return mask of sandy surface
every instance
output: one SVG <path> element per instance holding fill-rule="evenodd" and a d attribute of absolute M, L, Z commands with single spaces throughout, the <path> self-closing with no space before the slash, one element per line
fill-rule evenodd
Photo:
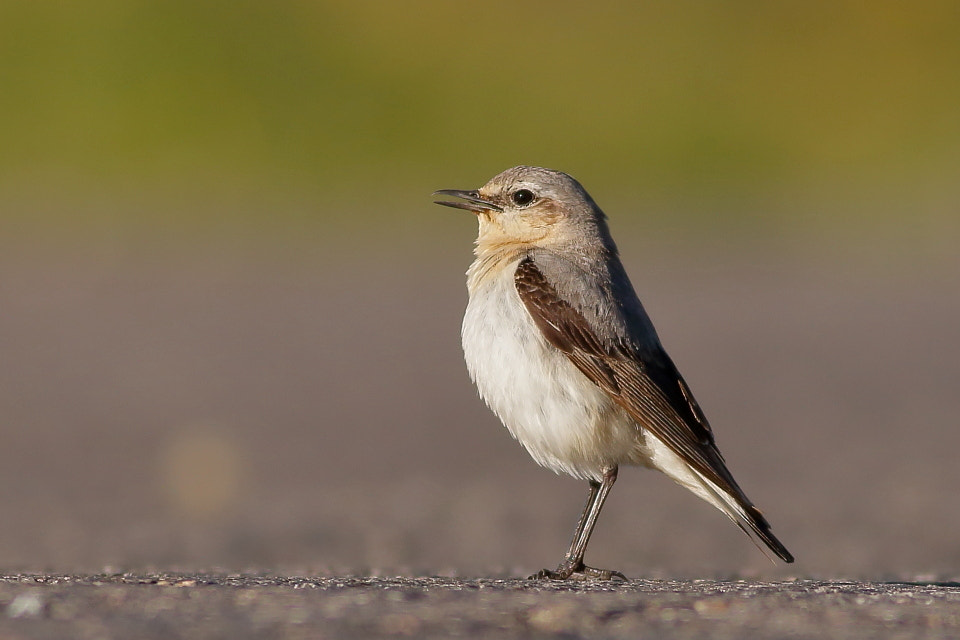
<path fill-rule="evenodd" d="M 434 575 L 521 577 L 558 563 L 585 497 L 586 485 L 538 469 L 476 397 L 463 366 L 458 335 L 472 227 L 445 241 L 404 238 L 396 251 L 290 247 L 87 248 L 4 251 L 0 259 L 0 565 L 7 573 L 161 571 L 267 572 L 273 575 Z M 758 251 L 732 247 L 649 246 L 621 240 L 625 262 L 663 340 L 711 420 L 731 470 L 797 558 L 795 566 L 773 565 L 713 508 L 648 470 L 623 469 L 587 554 L 589 564 L 621 570 L 634 579 L 869 580 L 954 581 L 960 574 L 960 510 L 956 506 L 960 356 L 960 262 L 819 253 L 816 247 Z M 590 605 L 593 617 L 613 609 L 610 624 L 656 625 L 673 605 L 658 583 L 642 582 Z M 446 605 L 462 598 L 510 598 L 514 587 L 408 587 Z M 150 599 L 146 594 L 221 593 L 215 590 L 110 586 L 76 590 L 79 598 Z M 276 584 L 254 591 L 271 602 L 337 602 L 351 589 L 328 588 L 314 595 Z M 735 605 L 773 613 L 820 583 L 786 582 L 785 590 Z M 846 611 L 872 619 L 899 598 L 882 589 L 868 607 Z M 823 595 L 805 600 L 826 614 L 829 603 L 856 595 Z M 953 588 L 925 587 L 942 606 L 952 606 Z M 391 591 L 364 586 L 368 597 L 388 602 Z M 217 597 L 232 608 L 238 592 L 227 590 Z M 4 586 L 7 606 L 23 586 Z M 553 594 L 559 608 L 578 594 Z M 905 595 L 904 616 L 920 615 Z"/>

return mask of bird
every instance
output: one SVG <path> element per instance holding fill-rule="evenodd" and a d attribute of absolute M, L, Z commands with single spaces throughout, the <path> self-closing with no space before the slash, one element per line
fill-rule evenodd
<path fill-rule="evenodd" d="M 589 495 L 567 552 L 556 570 L 543 569 L 530 579 L 627 580 L 622 572 L 590 567 L 583 563 L 587 545 L 622 464 L 656 469 L 724 513 L 766 554 L 761 543 L 785 563 L 793 562 L 793 556 L 775 536 L 761 511 L 749 500 L 728 469 L 704 413 L 666 351 L 623 266 L 603 211 L 577 180 L 564 172 L 533 166 L 515 166 L 495 176 L 477 190 L 440 189 L 432 195 L 456 198 L 435 203 L 475 213 L 479 223 L 473 261 L 467 272 L 468 301 L 461 328 L 461 341 L 468 371 L 485 403 L 540 466 L 589 482 Z"/>

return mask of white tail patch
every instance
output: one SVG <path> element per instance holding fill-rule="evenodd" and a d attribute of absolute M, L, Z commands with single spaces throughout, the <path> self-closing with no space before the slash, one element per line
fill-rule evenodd
<path fill-rule="evenodd" d="M 743 531 L 760 550 L 773 562 L 774 558 L 766 547 L 753 531 L 752 519 L 735 496 L 731 495 L 703 476 L 665 444 L 649 432 L 645 431 L 645 445 L 646 453 L 649 457 L 649 466 L 661 471 L 673 480 L 722 512 Z"/>

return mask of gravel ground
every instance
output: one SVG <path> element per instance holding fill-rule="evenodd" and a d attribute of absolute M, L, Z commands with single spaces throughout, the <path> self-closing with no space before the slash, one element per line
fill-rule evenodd
<path fill-rule="evenodd" d="M 341 577 L 324 578 L 196 574 L 106 574 L 83 576 L 61 575 L 13 575 L 0 577 L 0 632 L 3 638 L 248 638 L 271 637 L 336 638 L 416 637 L 687 638 L 739 639 L 766 638 L 956 638 L 960 632 L 960 583 L 858 582 L 806 580 L 787 581 L 633 580 L 628 582 L 583 584 L 504 579 Z"/>

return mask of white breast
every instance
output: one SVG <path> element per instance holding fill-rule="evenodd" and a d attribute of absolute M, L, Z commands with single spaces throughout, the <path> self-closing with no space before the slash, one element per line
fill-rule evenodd
<path fill-rule="evenodd" d="M 639 443 L 637 426 L 608 396 L 581 373 L 563 354 L 544 339 L 519 297 L 513 278 L 518 260 L 488 273 L 482 280 L 471 282 L 470 298 L 462 326 L 462 341 L 467 367 L 483 399 L 513 435 L 541 466 L 579 478 L 599 480 L 605 467 L 637 460 Z"/>

